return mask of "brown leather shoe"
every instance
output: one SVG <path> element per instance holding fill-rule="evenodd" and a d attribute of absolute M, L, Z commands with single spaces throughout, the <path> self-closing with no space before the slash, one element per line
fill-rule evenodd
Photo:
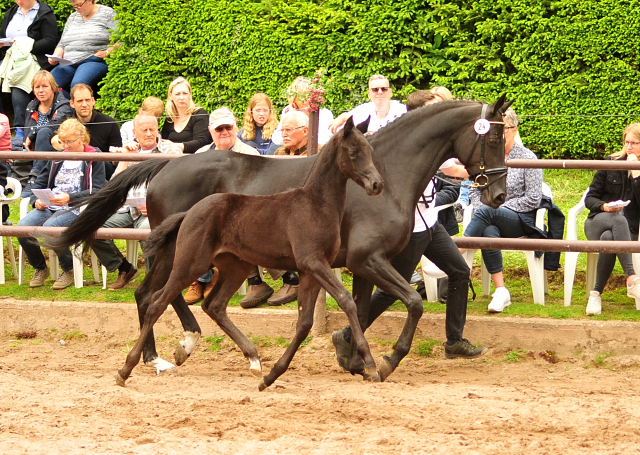
<path fill-rule="evenodd" d="M 281 289 L 268 300 L 268 304 L 271 306 L 279 306 L 297 300 L 298 294 L 298 290 L 299 286 L 297 285 L 284 284 Z"/>
<path fill-rule="evenodd" d="M 264 302 L 272 295 L 274 291 L 267 283 L 264 282 L 258 285 L 249 285 L 248 288 L 247 294 L 240 302 L 241 307 L 246 309 L 255 307 Z"/>
<path fill-rule="evenodd" d="M 203 298 L 205 298 L 209 295 L 216 283 L 218 279 L 219 274 L 217 269 L 213 269 L 213 276 L 211 282 L 207 283 L 207 284 L 204 289 Z"/>
<path fill-rule="evenodd" d="M 189 305 L 199 302 L 203 298 L 204 286 L 202 283 L 197 280 L 191 284 L 187 292 L 184 297 L 185 302 Z"/>
<path fill-rule="evenodd" d="M 133 267 L 127 272 L 121 272 L 118 276 L 117 280 L 113 284 L 108 287 L 108 290 L 119 290 L 124 288 L 125 286 L 139 275 L 139 270 Z"/>

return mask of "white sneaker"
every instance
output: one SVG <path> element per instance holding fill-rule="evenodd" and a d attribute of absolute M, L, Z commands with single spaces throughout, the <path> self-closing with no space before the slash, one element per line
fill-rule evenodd
<path fill-rule="evenodd" d="M 498 287 L 492 296 L 493 298 L 491 302 L 488 306 L 488 311 L 491 313 L 500 313 L 507 307 L 511 304 L 510 294 L 506 287 Z"/>
<path fill-rule="evenodd" d="M 601 314 L 602 305 L 601 304 L 601 294 L 596 291 L 590 291 L 588 303 L 586 309 L 586 314 L 590 316 L 593 315 L 597 315 Z"/>
<path fill-rule="evenodd" d="M 627 286 L 627 296 L 636 300 L 636 309 L 640 309 L 640 277 L 637 277 L 633 282 L 632 286 Z"/>

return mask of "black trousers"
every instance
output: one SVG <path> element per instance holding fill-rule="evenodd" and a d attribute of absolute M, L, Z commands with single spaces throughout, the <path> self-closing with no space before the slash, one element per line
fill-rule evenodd
<path fill-rule="evenodd" d="M 446 307 L 446 336 L 448 341 L 454 342 L 462 339 L 463 331 L 466 320 L 470 270 L 464 259 L 448 233 L 440 223 L 436 223 L 432 229 L 422 232 L 412 234 L 406 247 L 390 261 L 393 267 L 409 282 L 411 277 L 423 255 L 429 259 L 444 272 L 448 275 L 449 280 Z M 379 287 L 372 296 L 371 307 L 367 323 L 367 328 L 386 310 L 397 300 Z"/>

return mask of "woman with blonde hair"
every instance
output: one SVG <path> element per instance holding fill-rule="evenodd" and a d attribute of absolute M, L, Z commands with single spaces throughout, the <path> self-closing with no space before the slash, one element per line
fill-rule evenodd
<path fill-rule="evenodd" d="M 184 153 L 192 154 L 201 147 L 213 141 L 208 129 L 208 113 L 193 102 L 191 85 L 184 77 L 177 77 L 169 86 L 165 110 L 167 117 L 162 129 L 163 142 L 169 141 L 173 144 L 167 144 L 167 148 L 174 145 Z"/>
<path fill-rule="evenodd" d="M 278 118 L 272 103 L 268 95 L 259 92 L 253 95 L 249 102 L 244 118 L 242 129 L 238 133 L 238 138 L 246 144 L 257 149 L 261 155 L 265 155 L 272 144 L 272 136 L 278 126 Z"/>
<path fill-rule="evenodd" d="M 448 88 L 441 86 L 435 86 L 430 89 L 430 92 L 434 94 L 436 97 L 441 98 L 437 101 L 445 101 L 452 100 L 453 98 L 452 94 Z"/>
<path fill-rule="evenodd" d="M 585 207 L 591 210 L 585 223 L 585 234 L 588 240 L 610 240 L 623 241 L 638 240 L 638 231 L 640 219 L 640 170 L 625 171 L 617 170 L 597 170 L 585 199 Z M 586 315 L 596 315 L 601 313 L 601 295 L 615 265 L 616 257 L 618 258 L 626 276 L 627 296 L 635 299 L 637 309 L 640 309 L 640 280 L 634 270 L 631 253 L 599 253 L 594 289 L 590 292 L 586 310 Z M 638 161 L 640 154 L 640 123 L 632 123 L 626 127 L 622 135 L 623 147 L 620 151 L 609 156 L 608 160 Z"/>
<path fill-rule="evenodd" d="M 17 224 L 21 226 L 41 226 L 68 227 L 78 216 L 79 210 L 70 208 L 69 203 L 97 192 L 105 184 L 105 167 L 103 161 L 93 161 L 89 159 L 82 161 L 47 161 L 32 187 L 35 190 L 51 190 L 46 198 L 41 199 L 32 194 L 30 200 L 34 208 Z M 90 138 L 86 128 L 79 120 L 73 118 L 63 121 L 58 130 L 58 137 L 64 147 L 64 152 L 100 152 L 100 150 L 89 145 Z M 50 273 L 39 244 L 33 237 L 19 237 L 18 240 L 27 256 L 29 263 L 36 270 L 29 287 L 41 287 Z M 73 258 L 69 248 L 55 249 L 62 271 L 52 288 L 57 290 L 65 288 L 73 284 Z"/>

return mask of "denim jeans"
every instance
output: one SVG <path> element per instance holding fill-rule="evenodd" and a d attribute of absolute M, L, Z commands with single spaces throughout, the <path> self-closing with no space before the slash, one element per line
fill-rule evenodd
<path fill-rule="evenodd" d="M 630 233 L 628 222 L 622 211 L 614 213 L 608 212 L 602 212 L 586 220 L 585 225 L 585 234 L 588 240 L 609 240 L 624 241 L 637 240 L 637 236 Z M 631 253 L 600 253 L 598 257 L 594 290 L 602 294 L 615 265 L 616 257 L 618 258 L 626 276 L 635 275 Z"/>
<path fill-rule="evenodd" d="M 110 272 L 115 272 L 125 259 L 123 255 L 111 239 L 96 239 L 92 248 L 102 265 Z M 103 225 L 104 228 L 126 228 L 131 227 L 139 229 L 149 229 L 150 227 L 147 217 L 141 216 L 134 221 L 129 211 L 125 213 L 117 213 L 110 217 Z M 140 242 L 141 246 L 144 252 L 144 243 Z M 136 268 L 136 263 L 132 265 Z"/>
<path fill-rule="evenodd" d="M 525 227 L 517 212 L 504 207 L 496 209 L 484 205 L 475 211 L 472 219 L 464 233 L 465 237 L 518 238 L 526 235 Z M 481 250 L 483 261 L 489 273 L 494 274 L 503 271 L 502 255 L 500 250 Z"/>
<path fill-rule="evenodd" d="M 18 226 L 40 226 L 67 227 L 76 219 L 77 215 L 70 211 L 63 210 L 55 212 L 48 209 L 43 210 L 33 209 L 18 223 Z M 29 263 L 37 270 L 42 270 L 46 269 L 46 260 L 36 239 L 31 237 L 19 237 L 18 240 L 27 256 Z M 64 248 L 55 251 L 59 259 L 60 265 L 63 270 L 67 272 L 73 270 L 73 257 L 69 248 Z"/>
<path fill-rule="evenodd" d="M 79 83 L 83 83 L 93 87 L 104 78 L 108 71 L 108 67 L 104 59 L 93 56 L 72 65 L 63 66 L 57 65 L 51 72 L 57 84 L 63 91 L 66 97 L 70 99 L 69 92 L 73 86 Z"/>
<path fill-rule="evenodd" d="M 16 128 L 23 128 L 25 124 L 26 116 L 26 108 L 30 101 L 34 98 L 33 94 L 30 94 L 16 87 L 11 87 L 11 96 L 13 108 L 14 116 L 14 122 L 13 126 Z"/>

